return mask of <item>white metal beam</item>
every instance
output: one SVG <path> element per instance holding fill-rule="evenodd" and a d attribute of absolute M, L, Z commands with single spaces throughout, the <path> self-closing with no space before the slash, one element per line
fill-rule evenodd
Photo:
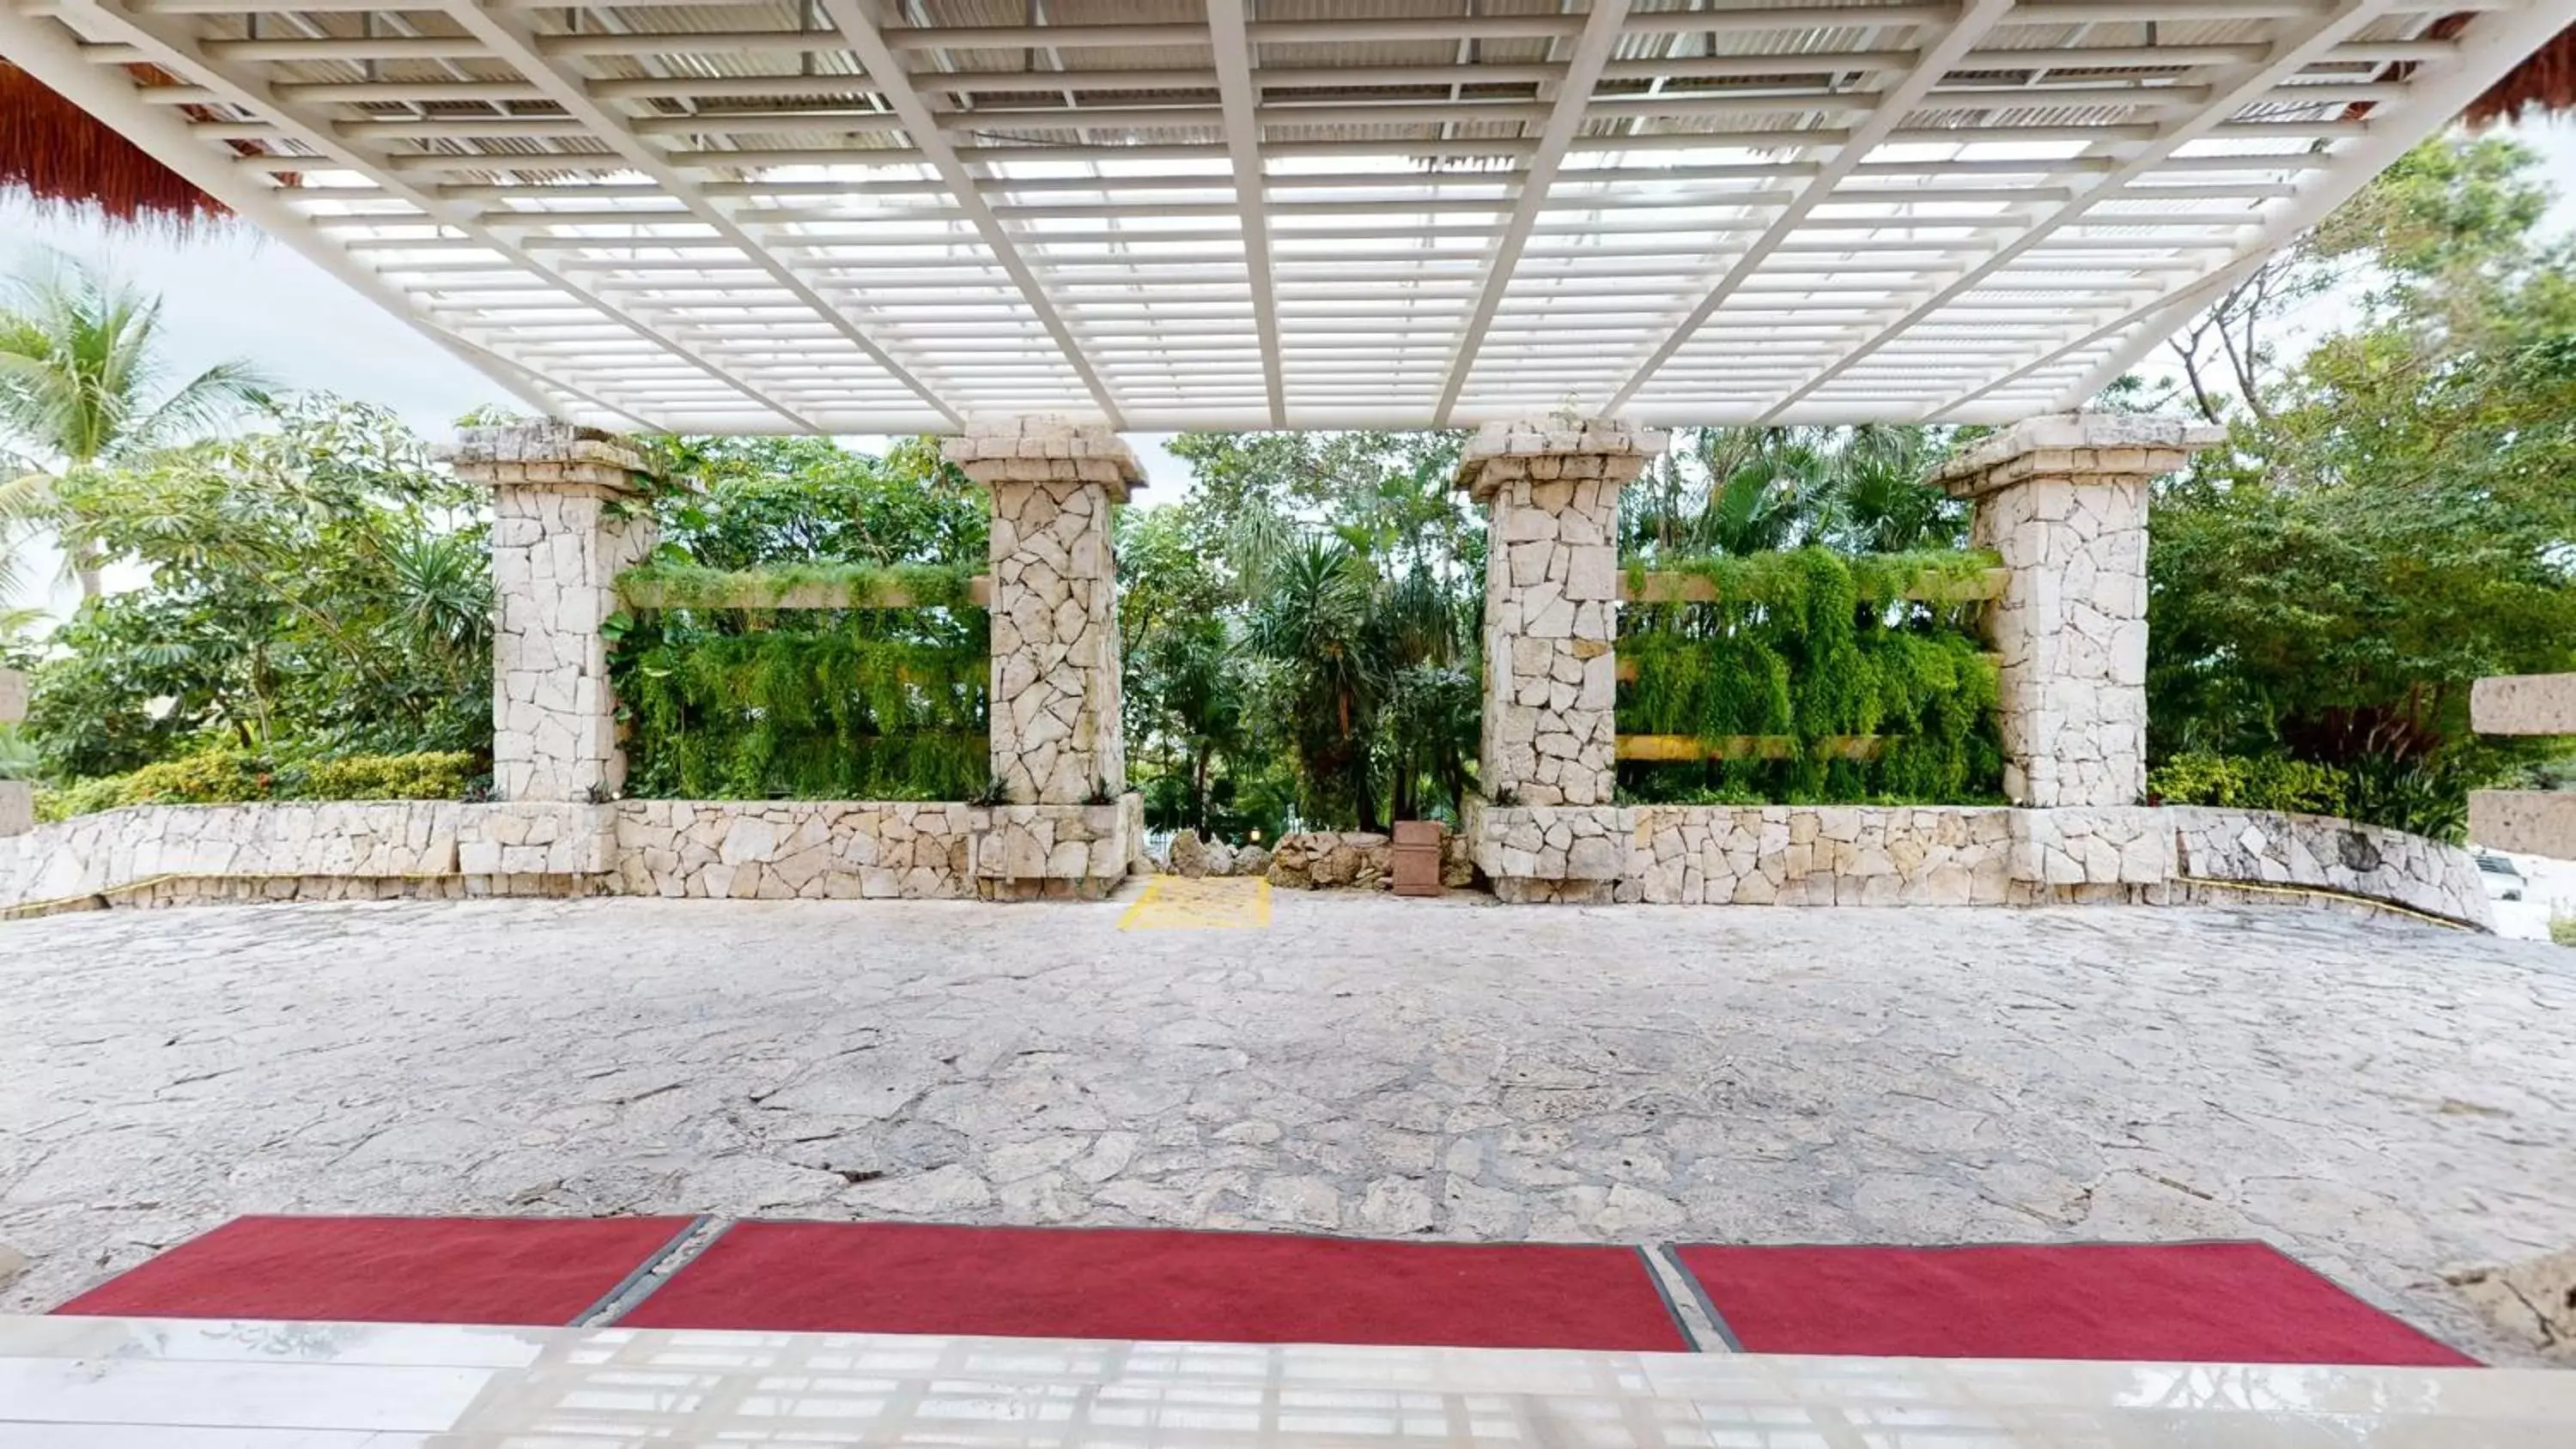
<path fill-rule="evenodd" d="M 1260 144 L 1259 95 L 1254 77 L 1253 54 L 1246 32 L 1248 0 L 1208 0 L 1208 22 L 1228 148 L 1232 162 L 1242 248 L 1256 330 L 1264 361 L 1264 380 L 1272 428 L 1287 427 L 1286 395 L 1279 360 L 1281 345 L 1272 267 L 1265 170 Z"/>
<path fill-rule="evenodd" d="M 1671 359 L 1765 262 L 1906 117 L 1916 101 L 1938 83 L 1980 39 L 2012 12 L 2012 0 L 1974 0 L 1923 53 L 1913 70 L 1883 96 L 1877 109 L 1818 171 L 1800 194 L 1735 261 L 1684 318 L 1629 375 L 1602 408 L 1604 415 L 1615 415 Z"/>
<path fill-rule="evenodd" d="M 2155 139 L 2121 158 L 2118 165 L 2070 201 L 2062 203 L 1976 265 L 1957 276 L 1783 396 L 1765 418 L 1775 419 L 1952 301 L 1986 282 L 2017 258 L 2046 242 L 2057 231 L 2078 221 L 2092 206 L 2117 197 L 2130 182 L 2146 175 L 2181 148 L 2228 125 L 2238 111 L 2392 9 L 2393 0 L 2338 0 L 2326 9 L 2311 13 L 2271 42 L 2262 61 L 2222 68 L 2210 76 L 2211 100 L 2197 112 L 2159 127 Z"/>
<path fill-rule="evenodd" d="M 485 0 L 444 0 L 443 12 L 486 45 L 495 58 L 511 66 L 592 135 L 623 156 L 681 206 L 837 330 L 881 368 L 941 415 L 962 426 L 964 415 L 946 402 L 906 363 L 861 328 L 847 315 L 854 302 L 823 296 L 802 273 L 774 254 L 763 237 L 736 220 L 727 206 L 702 194 L 696 183 L 670 165 L 662 152 L 636 134 L 627 117 L 587 95 L 586 78 L 538 53 L 536 34 L 518 20 L 495 11 Z M 512 218 L 525 223 L 526 213 Z"/>
<path fill-rule="evenodd" d="M 2370 136 L 2336 156 L 2333 166 L 2311 178 L 2294 199 L 2275 206 L 2235 260 L 2222 269 L 2216 292 L 2336 209 L 2411 148 L 2419 136 L 2438 129 L 2567 26 L 2567 17 L 2544 4 L 2530 6 L 2517 14 L 2479 21 L 2458 41 L 2419 66 L 2403 99 L 2374 111 Z M 2117 379 L 2178 326 L 2201 299 L 2179 299 L 2122 320 L 2141 324 L 2131 336 L 2056 401 L 2054 411 L 2076 408 Z M 2120 330 L 2117 324 L 2034 363 L 2029 372 Z M 1953 409 L 1973 402 L 1975 394 L 1948 405 Z"/>
<path fill-rule="evenodd" d="M 1484 284 L 1453 354 L 1434 414 L 1433 426 L 1446 428 L 1482 347 L 1484 333 L 1511 282 L 1530 232 L 1545 204 L 1558 169 L 1589 112 L 1594 88 L 1620 38 L 1630 0 L 1592 0 L 1578 32 L 1555 103 L 1528 159 L 1510 217 L 1486 264 Z"/>
<path fill-rule="evenodd" d="M 686 360 L 763 409 L 774 411 L 802 427 L 807 421 L 750 382 L 696 356 L 686 340 L 594 292 L 568 273 L 545 265 L 517 245 L 430 194 L 403 183 L 376 154 L 338 138 L 329 120 L 272 96 L 262 77 L 211 56 L 193 33 L 167 21 L 140 15 L 114 0 L 64 0 L 61 9 L 87 33 L 112 35 L 142 50 L 155 65 L 223 94 L 227 103 L 270 116 L 296 141 L 336 166 L 368 177 L 391 193 L 420 208 L 424 215 L 463 233 L 534 274 L 545 277 L 595 311 Z"/>
<path fill-rule="evenodd" d="M 937 170 L 991 252 L 1061 351 L 1064 362 L 1079 376 L 1111 428 L 1125 427 L 1120 402 L 1084 353 L 1083 347 L 1003 222 L 995 215 L 976 178 L 943 133 L 883 33 L 863 11 L 860 0 L 814 0 L 820 10 L 832 21 L 896 115 L 922 160 Z M 1034 42 L 1042 46 L 1067 43 L 1055 36 L 1072 27 L 1036 27 L 1047 37 Z"/>
<path fill-rule="evenodd" d="M 557 414 L 570 399 L 649 427 L 654 425 L 600 398 L 567 388 L 466 329 L 439 322 L 417 299 L 333 245 L 277 197 L 274 188 L 222 164 L 177 114 L 143 105 L 129 77 L 93 64 L 66 30 L 0 5 L 0 56 L 113 129 L 184 180 L 386 310 L 541 413 Z"/>

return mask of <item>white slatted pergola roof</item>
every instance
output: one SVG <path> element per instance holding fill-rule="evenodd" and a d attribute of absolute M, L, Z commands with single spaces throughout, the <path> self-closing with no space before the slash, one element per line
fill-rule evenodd
<path fill-rule="evenodd" d="M 2219 290 L 2363 183 L 2570 21 L 2571 0 L 1040 0 L 631 0 L 610 6 L 489 0 L 0 0 L 0 51 L 238 212 L 351 282 L 542 409 L 587 422 L 693 431 L 950 432 L 972 415 L 1070 411 L 1133 429 L 1456 425 L 1572 407 L 1656 424 L 2007 420 L 2081 403 Z"/>

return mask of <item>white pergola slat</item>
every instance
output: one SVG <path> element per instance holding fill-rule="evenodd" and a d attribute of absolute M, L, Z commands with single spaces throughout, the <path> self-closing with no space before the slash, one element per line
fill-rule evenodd
<path fill-rule="evenodd" d="M 949 432 L 974 415 L 1068 411 L 1127 427 L 1415 427 L 1545 412 L 1618 410 L 1644 423 L 2002 421 L 2079 404 L 2207 299 L 2341 200 L 2569 21 L 2567 0 L 1973 0 L 1803 5 L 1761 0 L 651 0 L 602 7 L 513 0 L 0 0 L 0 52 L 532 403 L 578 420 L 708 431 Z"/>

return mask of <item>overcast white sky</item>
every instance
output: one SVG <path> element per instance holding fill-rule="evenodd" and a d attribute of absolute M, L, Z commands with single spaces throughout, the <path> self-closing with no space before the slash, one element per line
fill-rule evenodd
<path fill-rule="evenodd" d="M 175 365 L 190 372 L 229 357 L 248 358 L 285 387 L 322 389 L 390 406 L 424 435 L 448 437 L 454 418 L 482 403 L 522 407 L 511 395 L 287 248 L 243 227 L 188 242 L 111 233 L 95 225 L 35 214 L 21 204 L 0 204 L 0 265 L 16 265 L 9 243 L 49 245 L 99 262 L 164 299 L 167 347 Z M 2552 221 L 2561 228 L 2576 227 L 2576 123 L 2564 121 L 2520 133 L 2543 150 L 2562 201 Z M 1186 468 L 1161 450 L 1159 437 L 1137 440 L 1160 499 L 1175 497 L 1189 482 Z"/>

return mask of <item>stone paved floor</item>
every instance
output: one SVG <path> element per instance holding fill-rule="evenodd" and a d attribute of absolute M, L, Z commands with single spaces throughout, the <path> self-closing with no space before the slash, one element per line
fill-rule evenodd
<path fill-rule="evenodd" d="M 1119 906 L 603 901 L 216 908 L 78 916 L 0 926 L 0 1240 L 35 1259 L 0 1308 L 37 1309 L 242 1211 L 904 1215 L 974 1221 L 1195 1224 L 1496 1238 L 1955 1241 L 2261 1236 L 2476 1353 L 2530 1361 L 2465 1308 L 2441 1274 L 2576 1244 L 2576 954 L 2536 944 L 2287 911 L 1572 910 L 1286 894 L 1267 931 L 1118 932 Z"/>

